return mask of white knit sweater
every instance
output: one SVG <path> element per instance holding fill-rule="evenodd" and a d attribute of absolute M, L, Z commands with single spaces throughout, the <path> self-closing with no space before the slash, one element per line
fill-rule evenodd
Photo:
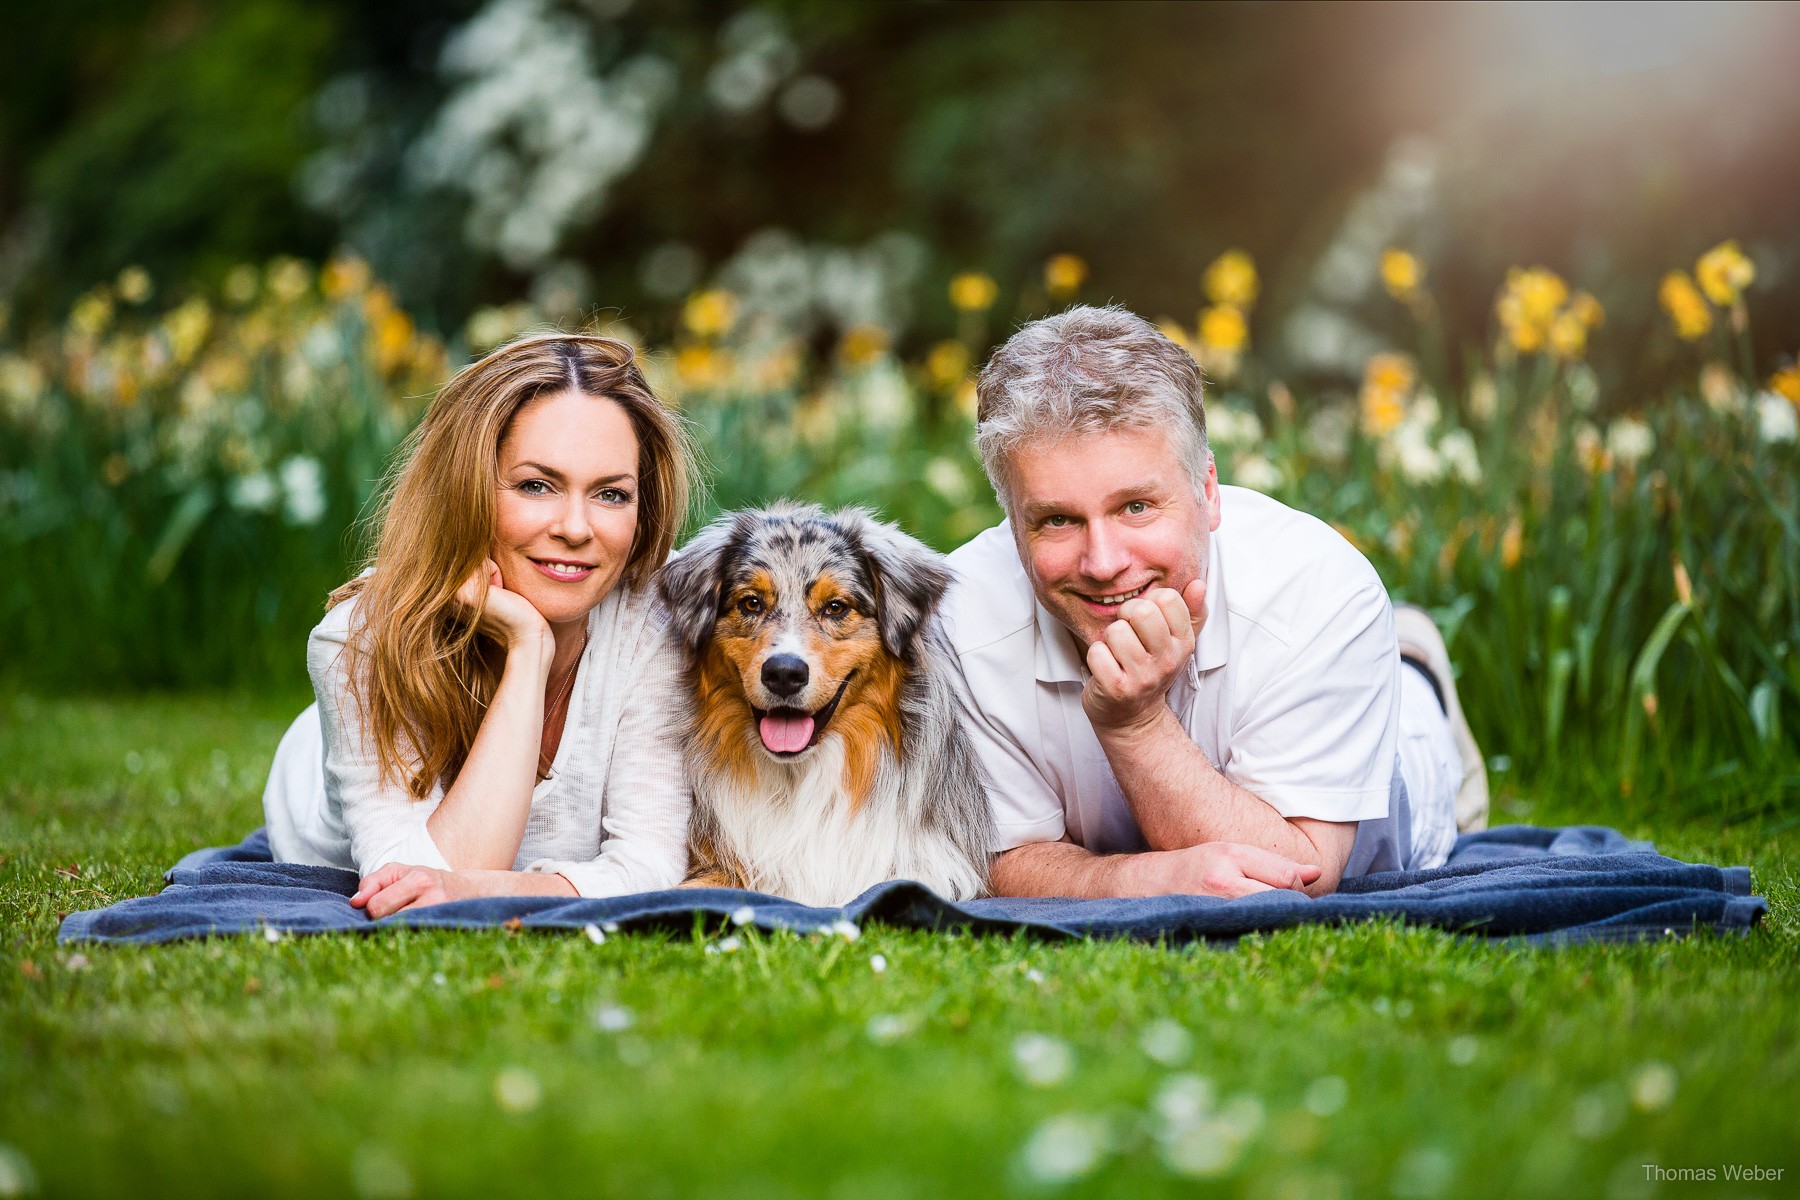
<path fill-rule="evenodd" d="M 678 743 L 688 701 L 678 651 L 650 592 L 619 584 L 589 616 L 589 643 L 578 666 L 564 732 L 549 776 L 536 785 L 514 870 L 563 874 L 582 896 L 599 897 L 662 889 L 679 883 L 687 869 L 687 824 L 692 800 Z M 441 784 L 423 801 L 411 801 L 402 785 L 381 785 L 375 754 L 363 736 L 360 709 L 350 697 L 344 656 L 354 599 L 332 609 L 308 638 L 308 665 L 318 702 L 301 715 L 281 741 L 263 801 L 275 861 L 335 866 L 367 874 L 390 862 L 449 868 L 427 829 L 427 819 L 444 797 Z"/>

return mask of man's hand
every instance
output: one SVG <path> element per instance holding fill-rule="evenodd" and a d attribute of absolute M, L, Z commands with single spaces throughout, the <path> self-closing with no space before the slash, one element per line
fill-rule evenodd
<path fill-rule="evenodd" d="M 462 887 L 458 872 L 390 862 L 363 879 L 349 903 L 364 908 L 369 918 L 378 919 L 410 907 L 422 907 L 467 898 L 475 893 Z"/>
<path fill-rule="evenodd" d="M 1183 849 L 1135 854 L 1122 859 L 1114 880 L 1118 896 L 1144 896 L 1169 894 L 1206 895 L 1233 898 L 1276 889 L 1299 890 L 1318 879 L 1322 870 L 1316 865 L 1302 864 L 1258 847 L 1228 842 L 1210 842 Z"/>
<path fill-rule="evenodd" d="M 1206 619 L 1206 585 L 1203 579 L 1195 579 L 1180 593 L 1170 588 L 1152 589 L 1121 606 L 1118 617 L 1088 649 L 1087 662 L 1092 674 L 1082 693 L 1083 709 L 1097 732 L 1125 731 L 1148 724 L 1157 714 L 1171 685 L 1195 651 L 1197 632 Z"/>

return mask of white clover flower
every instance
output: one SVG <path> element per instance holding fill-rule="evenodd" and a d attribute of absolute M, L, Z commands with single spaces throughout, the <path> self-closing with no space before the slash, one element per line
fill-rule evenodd
<path fill-rule="evenodd" d="M 1014 1039 L 1012 1050 L 1015 1067 L 1024 1081 L 1036 1087 L 1052 1087 L 1064 1081 L 1075 1068 L 1075 1052 L 1066 1042 L 1052 1036 L 1027 1032 Z"/>
<path fill-rule="evenodd" d="M 1621 465 L 1634 466 L 1650 455 L 1656 446 L 1655 432 L 1643 421 L 1630 417 L 1621 417 L 1614 421 L 1607 430 L 1605 447 Z"/>
<path fill-rule="evenodd" d="M 740 927 L 752 923 L 755 918 L 755 912 L 751 906 L 745 905 L 734 910 L 730 915 L 730 919 L 733 924 Z"/>
<path fill-rule="evenodd" d="M 1319 1117 L 1331 1116 L 1341 1110 L 1347 1102 L 1349 1091 L 1347 1083 L 1341 1076 L 1329 1075 L 1314 1080 L 1307 1088 L 1303 1102 L 1308 1111 Z"/>
<path fill-rule="evenodd" d="M 883 973 L 887 970 L 888 964 L 887 960 L 884 955 L 878 953 L 871 955 L 869 961 L 870 968 L 873 973 L 879 974 Z"/>
<path fill-rule="evenodd" d="M 606 935 L 596 924 L 588 923 L 583 926 L 583 933 L 589 941 L 597 945 L 605 943 Z"/>
<path fill-rule="evenodd" d="M 741 949 L 742 944 L 740 939 L 733 934 L 720 940 L 717 944 L 718 953 L 734 953 Z"/>
<path fill-rule="evenodd" d="M 1020 1165 L 1028 1176 L 1042 1183 L 1059 1183 L 1083 1177 L 1093 1171 L 1112 1149 L 1111 1132 L 1104 1118 L 1092 1114 L 1066 1113 L 1048 1118 L 1037 1127 L 1018 1153 Z"/>
<path fill-rule="evenodd" d="M 514 1113 L 530 1112 L 539 1106 L 542 1096 L 542 1087 L 536 1076 L 530 1071 L 522 1067 L 508 1067 L 498 1072 L 494 1084 L 494 1092 L 497 1103 L 506 1111 Z"/>
<path fill-rule="evenodd" d="M 1783 397 L 1771 391 L 1763 391 L 1757 396 L 1756 409 L 1759 435 L 1764 443 L 1793 442 L 1800 433 L 1795 406 Z"/>
<path fill-rule="evenodd" d="M 1645 1064 L 1634 1076 L 1630 1088 L 1632 1105 L 1644 1112 L 1657 1112 L 1667 1107 L 1674 1099 L 1677 1088 L 1677 1075 L 1674 1069 L 1666 1063 L 1653 1061 Z"/>
<path fill-rule="evenodd" d="M 1139 1046 L 1148 1057 L 1164 1066 L 1173 1067 L 1185 1062 L 1192 1052 L 1193 1040 L 1191 1033 L 1181 1023 L 1168 1019 L 1159 1019 L 1146 1026 L 1139 1035 Z"/>
<path fill-rule="evenodd" d="M 313 525 L 320 519 L 326 508 L 322 468 L 317 459 L 304 455 L 296 455 L 285 461 L 278 470 L 284 501 L 284 509 L 288 523 L 296 525 Z"/>
<path fill-rule="evenodd" d="M 883 1045 L 894 1043 L 917 1029 L 918 1017 L 914 1014 L 879 1014 L 870 1018 L 866 1028 L 866 1034 L 872 1042 Z"/>
<path fill-rule="evenodd" d="M 860 928 L 852 922 L 846 919 L 839 919 L 827 928 L 827 932 L 837 934 L 852 942 L 859 940 L 861 933 Z"/>
<path fill-rule="evenodd" d="M 593 1015 L 593 1021 L 596 1027 L 603 1032 L 616 1033 L 629 1029 L 635 1022 L 635 1015 L 629 1008 L 611 1004 L 603 1004 L 596 1008 Z"/>

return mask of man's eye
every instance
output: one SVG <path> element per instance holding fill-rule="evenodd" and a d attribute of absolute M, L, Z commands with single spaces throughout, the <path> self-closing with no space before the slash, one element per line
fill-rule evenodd
<path fill-rule="evenodd" d="M 1147 502 L 1140 500 L 1135 500 L 1125 504 L 1125 511 L 1130 515 L 1141 515 L 1149 510 L 1149 506 Z"/>
<path fill-rule="evenodd" d="M 740 599 L 737 606 L 741 613 L 748 616 L 760 613 L 763 609 L 763 603 L 759 596 L 747 595 Z"/>
<path fill-rule="evenodd" d="M 1055 514 L 1045 518 L 1043 523 L 1046 527 L 1055 528 L 1065 528 L 1069 523 L 1069 519 L 1066 515 Z"/>
<path fill-rule="evenodd" d="M 826 602 L 821 611 L 823 615 L 829 618 L 839 618 L 845 616 L 850 610 L 849 604 L 841 598 L 836 598 Z"/>

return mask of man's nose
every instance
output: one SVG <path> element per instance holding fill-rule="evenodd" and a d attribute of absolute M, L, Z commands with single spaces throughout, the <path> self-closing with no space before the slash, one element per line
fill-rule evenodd
<path fill-rule="evenodd" d="M 1129 555 L 1118 536 L 1102 522 L 1088 524 L 1080 564 L 1083 574 L 1088 578 L 1099 581 L 1115 579 L 1129 565 Z"/>

